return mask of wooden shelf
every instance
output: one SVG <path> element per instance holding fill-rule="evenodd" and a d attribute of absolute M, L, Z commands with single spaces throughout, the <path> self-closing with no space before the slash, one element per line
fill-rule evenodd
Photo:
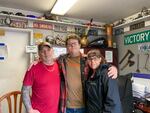
<path fill-rule="evenodd" d="M 135 20 L 130 21 L 132 22 L 128 22 L 112 27 L 116 29 L 119 28 L 131 25 L 132 24 L 134 24 L 140 22 L 145 21 L 150 19 L 150 15 L 149 15 L 142 17 Z"/>
<path fill-rule="evenodd" d="M 76 26 L 82 27 L 86 27 L 88 26 L 76 23 L 70 23 L 64 22 L 53 20 L 46 20 L 45 18 L 45 20 L 34 18 L 22 16 L 13 15 L 1 14 L 0 15 L 2 17 L 8 17 L 9 15 L 10 18 L 19 19 L 25 20 L 36 21 L 44 22 L 48 23 L 59 24 L 67 25 Z M 103 27 L 91 26 L 91 28 L 102 29 L 106 29 Z"/>

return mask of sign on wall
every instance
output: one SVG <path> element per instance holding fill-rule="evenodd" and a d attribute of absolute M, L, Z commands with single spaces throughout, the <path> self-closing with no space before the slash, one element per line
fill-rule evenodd
<path fill-rule="evenodd" d="M 147 44 L 142 44 L 138 45 L 138 50 L 142 51 L 143 52 L 149 52 L 150 50 L 150 44 L 149 44 L 145 43 Z"/>
<path fill-rule="evenodd" d="M 33 22 L 33 28 L 43 29 L 52 30 L 53 29 L 53 25 L 48 23 L 45 23 Z"/>
<path fill-rule="evenodd" d="M 140 22 L 135 24 L 130 25 L 130 31 L 137 29 L 144 28 L 145 26 L 145 21 Z"/>
<path fill-rule="evenodd" d="M 139 43 L 150 42 L 150 30 L 145 31 L 141 32 L 128 35 L 125 35 L 124 38 L 124 45 L 136 44 Z"/>
<path fill-rule="evenodd" d="M 30 45 L 26 46 L 26 52 L 29 53 L 37 53 L 38 51 L 38 47 L 35 45 Z"/>

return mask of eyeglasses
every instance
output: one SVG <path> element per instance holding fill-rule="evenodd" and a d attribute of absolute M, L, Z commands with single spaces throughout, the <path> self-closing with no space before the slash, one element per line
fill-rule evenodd
<path fill-rule="evenodd" d="M 74 43 L 69 43 L 68 42 L 67 47 L 71 47 L 79 45 L 78 44 L 78 42 L 72 42 Z"/>

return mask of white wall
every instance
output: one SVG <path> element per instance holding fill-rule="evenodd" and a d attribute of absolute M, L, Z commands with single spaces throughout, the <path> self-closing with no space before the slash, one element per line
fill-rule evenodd
<path fill-rule="evenodd" d="M 12 30 L 8 29 L 10 30 L 5 30 L 5 34 L 4 36 L 0 36 L 0 40 L 1 44 L 2 42 L 6 44 L 8 49 L 8 54 L 6 59 L 4 60 L 0 60 L 0 96 L 8 92 L 15 90 L 21 90 L 22 82 L 25 72 L 29 64 L 29 54 L 25 53 L 25 49 L 26 45 L 29 45 L 30 39 L 30 32 L 24 32 L 20 30 Z M 2 113 L 7 113 L 6 109 L 6 105 L 2 107 Z"/>

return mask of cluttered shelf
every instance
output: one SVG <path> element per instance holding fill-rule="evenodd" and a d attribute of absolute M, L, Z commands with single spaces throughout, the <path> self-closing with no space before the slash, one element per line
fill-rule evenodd
<path fill-rule="evenodd" d="M 150 19 L 150 15 L 145 15 L 147 16 L 140 17 L 140 18 L 129 21 L 126 22 L 115 26 L 112 28 L 116 28 L 115 29 L 123 27 L 128 26 L 132 24 L 138 23 L 139 22 L 146 21 Z"/>
<path fill-rule="evenodd" d="M 57 24 L 67 25 L 76 26 L 83 27 L 87 27 L 87 25 L 86 24 L 71 22 L 67 22 L 67 19 L 66 22 L 58 20 L 53 20 L 43 19 L 32 17 L 21 16 L 15 15 L 1 14 L 0 13 L 0 17 L 4 17 L 7 18 L 7 17 L 11 19 L 16 19 L 25 20 L 36 21 L 48 23 Z M 92 25 L 91 28 L 101 29 L 105 29 L 106 28 L 100 25 Z"/>

